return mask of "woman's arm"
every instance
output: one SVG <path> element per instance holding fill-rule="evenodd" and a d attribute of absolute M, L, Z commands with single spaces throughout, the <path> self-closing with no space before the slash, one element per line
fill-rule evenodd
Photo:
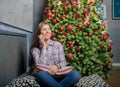
<path fill-rule="evenodd" d="M 43 64 L 44 60 L 41 59 L 44 58 L 46 54 L 46 49 L 42 48 L 44 49 L 40 50 L 37 48 L 32 48 L 31 52 L 35 62 L 35 65 Z"/>

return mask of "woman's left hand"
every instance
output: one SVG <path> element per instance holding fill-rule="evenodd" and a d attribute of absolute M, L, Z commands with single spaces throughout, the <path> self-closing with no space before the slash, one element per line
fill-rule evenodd
<path fill-rule="evenodd" d="M 58 67 L 56 65 L 52 65 L 51 67 L 50 65 L 50 73 L 53 75 L 55 75 L 58 70 Z"/>

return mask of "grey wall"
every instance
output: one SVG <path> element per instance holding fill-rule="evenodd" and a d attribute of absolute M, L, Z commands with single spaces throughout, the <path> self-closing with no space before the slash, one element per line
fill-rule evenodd
<path fill-rule="evenodd" d="M 110 37 L 112 38 L 114 46 L 113 44 L 113 46 L 112 53 L 113 51 L 114 57 L 113 59 L 114 63 L 115 63 L 119 65 L 120 65 L 120 20 L 113 20 L 112 17 L 112 0 L 104 0 L 104 3 L 102 4 L 106 5 L 106 12 L 107 20 L 109 21 L 108 25 Z"/>
<path fill-rule="evenodd" d="M 23 73 L 26 71 L 29 64 L 28 60 L 30 55 L 29 52 L 30 45 L 32 37 L 32 34 L 30 32 L 24 31 L 18 28 L 8 25 L 1 23 L 0 24 L 0 78 L 1 76 L 0 81 L 0 87 L 5 87 L 6 84 Z"/>
<path fill-rule="evenodd" d="M 12 80 L 21 74 L 25 72 L 26 68 L 26 64 L 27 50 L 26 51 L 27 47 L 27 39 L 25 35 L 24 35 L 13 33 L 8 32 L 4 31 L 6 32 L 1 32 L 1 29 L 0 31 L 0 87 L 5 87 L 5 85 L 9 83 Z"/>
<path fill-rule="evenodd" d="M 27 49 L 27 55 L 26 60 L 27 58 L 26 64 L 25 68 L 26 66 L 26 71 L 27 69 L 27 68 L 29 65 L 29 64 L 28 60 L 30 56 L 29 51 L 31 43 L 32 38 L 33 36 L 31 32 L 25 31 L 24 31 L 20 28 L 15 27 L 2 23 L 0 23 L 0 32 L 3 31 L 15 33 L 19 34 L 17 33 L 26 35 L 27 40 L 26 44 L 27 42 L 26 47 L 27 45 L 26 51 Z"/>
<path fill-rule="evenodd" d="M 34 14 L 33 18 L 34 22 L 33 21 L 34 28 L 34 32 L 37 28 L 37 24 L 42 21 L 43 15 L 43 10 L 47 4 L 47 0 L 34 0 L 33 5 L 33 14 L 34 12 L 33 16 Z"/>
<path fill-rule="evenodd" d="M 29 65 L 29 57 L 30 59 L 29 51 L 32 39 L 34 35 L 33 35 L 37 28 L 37 24 L 41 21 L 42 21 L 43 14 L 43 10 L 45 7 L 47 3 L 47 0 L 19 0 L 21 1 L 15 0 L 10 0 L 12 1 L 6 0 L 0 0 L 0 30 L 2 30 L 14 32 L 24 34 L 28 35 L 27 36 L 27 56 L 28 62 L 27 60 L 27 65 L 26 67 L 30 66 Z"/>
<path fill-rule="evenodd" d="M 33 31 L 33 1 L 35 0 L 0 0 L 0 22 L 1 22 L 15 26 L 23 29 L 29 31 Z"/>
<path fill-rule="evenodd" d="M 41 21 L 42 21 L 43 14 L 43 10 L 46 5 L 47 1 L 47 0 L 10 0 L 0 0 L 0 69 L 4 71 L 0 71 L 0 87 L 3 87 L 9 82 L 23 73 L 27 70 L 29 69 L 30 61 L 28 60 L 32 59 L 30 57 L 30 49 L 31 43 L 33 36 L 35 30 L 36 32 L 37 24 Z M 11 36 L 7 35 L 1 35 L 3 32 L 1 31 L 8 32 L 11 34 L 18 35 L 18 34 L 25 35 L 25 37 Z M 4 65 L 4 67 L 1 66 Z M 11 69 L 11 70 L 9 69 L 10 67 Z M 10 50 L 10 54 L 9 52 Z M 8 71 L 9 70 L 11 71 Z"/>

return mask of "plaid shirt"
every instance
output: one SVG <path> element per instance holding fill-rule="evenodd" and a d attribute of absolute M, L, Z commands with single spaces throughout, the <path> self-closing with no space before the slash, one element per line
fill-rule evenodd
<path fill-rule="evenodd" d="M 47 48 L 39 49 L 41 48 L 33 48 L 31 52 L 32 52 L 33 57 L 35 61 L 36 66 L 37 65 L 42 64 L 47 66 L 52 65 L 60 64 L 62 66 L 60 67 L 65 67 L 66 65 L 66 61 L 63 48 L 62 44 L 58 42 L 50 40 L 50 43 Z"/>

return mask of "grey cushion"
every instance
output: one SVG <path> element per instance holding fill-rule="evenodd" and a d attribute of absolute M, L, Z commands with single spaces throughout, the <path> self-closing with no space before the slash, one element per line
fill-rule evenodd
<path fill-rule="evenodd" d="M 101 77 L 95 74 L 96 75 L 85 76 L 79 80 L 80 81 L 73 86 L 75 87 L 112 87 L 106 83 Z"/>
<path fill-rule="evenodd" d="M 78 81 L 80 82 L 78 82 L 73 86 L 76 87 L 110 87 L 102 78 L 97 75 L 92 75 L 88 76 L 85 76 Z M 25 73 L 26 74 L 24 74 L 10 82 L 6 87 L 42 87 L 36 82 L 35 77 Z"/>
<path fill-rule="evenodd" d="M 5 86 L 7 87 L 41 87 L 36 81 L 34 76 L 30 75 L 27 73 L 24 74 L 10 82 L 9 83 L 9 84 Z"/>

